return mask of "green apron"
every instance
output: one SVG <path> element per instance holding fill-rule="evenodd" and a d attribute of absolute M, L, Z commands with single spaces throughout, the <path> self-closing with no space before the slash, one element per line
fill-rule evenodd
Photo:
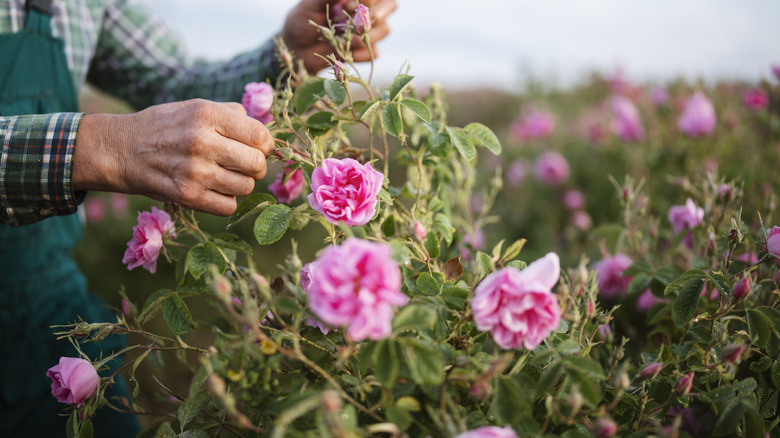
<path fill-rule="evenodd" d="M 82 226 L 76 214 L 51 218 L 29 225 L 14 227 L 0 223 L 0 437 L 48 437 L 65 436 L 64 404 L 58 403 L 51 393 L 51 381 L 45 374 L 48 368 L 57 364 L 61 356 L 77 357 L 77 353 L 67 340 L 57 341 L 50 326 L 73 322 L 79 317 L 91 322 L 114 321 L 114 317 L 99 298 L 87 293 L 85 279 L 70 254 L 82 235 Z M 0 108 L 1 115 L 43 114 L 57 112 L 74 112 L 78 110 L 78 100 L 64 54 L 62 41 L 52 36 L 50 1 L 27 1 L 44 5 L 28 9 L 23 31 L 14 34 L 0 35 Z M 119 414 L 108 408 L 102 408 L 93 419 L 96 437 L 134 437 L 139 429 L 137 420 L 133 415 Z M 123 347 L 124 339 L 113 335 L 100 344 L 84 344 L 83 349 L 92 359 Z M 126 384 L 121 379 L 112 389 L 113 395 L 128 396 Z"/>

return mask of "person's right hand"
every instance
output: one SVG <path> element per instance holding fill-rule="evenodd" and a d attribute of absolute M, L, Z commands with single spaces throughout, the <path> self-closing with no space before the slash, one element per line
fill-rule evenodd
<path fill-rule="evenodd" d="M 84 116 L 80 125 L 74 154 L 72 182 L 74 190 L 100 190 L 142 195 L 161 201 L 175 203 L 183 207 L 223 216 L 231 215 L 237 208 L 235 196 L 249 195 L 254 189 L 255 182 L 266 175 L 266 158 L 274 146 L 272 136 L 263 124 L 247 116 L 242 106 L 237 103 L 219 103 L 202 100 L 191 100 L 182 102 L 153 106 L 143 111 L 127 115 L 94 114 Z"/>

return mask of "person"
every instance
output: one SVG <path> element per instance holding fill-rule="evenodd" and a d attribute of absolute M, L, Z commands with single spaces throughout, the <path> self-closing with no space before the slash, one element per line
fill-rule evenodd
<path fill-rule="evenodd" d="M 57 415 L 64 408 L 53 398 L 45 372 L 63 356 L 78 356 L 70 344 L 55 340 L 50 326 L 76 321 L 78 317 L 91 321 L 113 320 L 102 301 L 86 292 L 86 282 L 70 255 L 82 232 L 76 211 L 89 189 L 135 194 L 217 215 L 231 215 L 236 209 L 236 197 L 249 194 L 266 172 L 266 158 L 273 148 L 273 139 L 263 124 L 247 116 L 239 102 L 246 82 L 274 81 L 283 73 L 273 40 L 222 63 L 193 62 L 185 57 L 182 45 L 160 20 L 127 0 L 11 0 L 0 3 L 0 144 L 0 405 L 0 436 L 65 436 L 65 417 Z M 353 14 L 358 0 L 302 0 L 288 13 L 279 35 L 295 58 L 312 74 L 326 67 L 330 48 L 309 21 L 325 25 L 328 10 L 340 9 Z M 101 90 L 124 99 L 140 112 L 125 115 L 80 113 L 75 92 L 87 82 Z M 94 418 L 95 436 L 135 436 L 139 428 L 136 418 L 102 408 Z M 396 8 L 396 0 L 371 0 L 372 27 L 369 33 L 372 45 L 390 33 L 387 18 Z M 92 359 L 121 348 L 122 341 L 108 338 L 94 349 L 84 343 L 85 351 Z M 368 61 L 374 52 L 357 37 L 352 45 L 354 61 Z M 126 386 L 121 381 L 112 387 L 114 395 L 127 396 Z"/>

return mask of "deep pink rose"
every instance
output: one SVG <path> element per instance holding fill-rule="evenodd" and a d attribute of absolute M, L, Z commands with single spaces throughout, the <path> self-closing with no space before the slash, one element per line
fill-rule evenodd
<path fill-rule="evenodd" d="M 650 289 L 646 289 L 639 297 L 637 300 L 637 309 L 642 312 L 646 312 L 650 310 L 654 305 L 661 303 L 666 303 L 670 302 L 666 299 L 655 296 Z"/>
<path fill-rule="evenodd" d="M 356 14 L 354 18 L 354 22 L 357 34 L 362 34 L 368 32 L 371 28 L 371 20 L 369 8 L 362 4 L 359 4 L 356 10 Z"/>
<path fill-rule="evenodd" d="M 744 92 L 743 97 L 743 102 L 746 107 L 751 110 L 762 110 L 767 108 L 769 104 L 769 99 L 768 95 L 766 91 L 760 88 L 747 89 L 749 90 Z"/>
<path fill-rule="evenodd" d="M 551 134 L 555 126 L 555 121 L 553 117 L 550 113 L 545 112 L 534 109 L 526 109 L 522 117 L 511 125 L 511 131 L 518 140 L 522 141 L 545 138 Z"/>
<path fill-rule="evenodd" d="M 61 357 L 58 364 L 48 369 L 46 375 L 52 380 L 51 387 L 53 396 L 61 403 L 81 405 L 88 398 L 95 393 L 98 387 L 99 379 L 97 372 L 90 362 L 80 358 Z"/>
<path fill-rule="evenodd" d="M 665 105 L 668 101 L 669 96 L 667 90 L 662 86 L 656 86 L 651 89 L 650 94 L 650 98 L 652 103 L 656 106 L 660 106 Z"/>
<path fill-rule="evenodd" d="M 688 198 L 685 205 L 674 206 L 669 209 L 668 218 L 675 234 L 683 230 L 691 230 L 703 222 L 704 210 L 696 205 L 692 199 Z"/>
<path fill-rule="evenodd" d="M 175 231 L 174 226 L 169 214 L 152 206 L 151 212 L 139 212 L 137 220 L 137 225 L 133 227 L 133 237 L 127 244 L 128 247 L 123 258 L 123 263 L 127 264 L 129 271 L 141 265 L 151 273 L 156 273 L 156 263 L 165 237 L 175 237 Z"/>
<path fill-rule="evenodd" d="M 613 114 L 612 125 L 613 132 L 624 142 L 629 142 L 640 141 L 644 139 L 644 131 L 639 112 L 631 100 L 623 96 L 618 95 L 612 98 L 612 110 Z"/>
<path fill-rule="evenodd" d="M 501 269 L 486 276 L 477 286 L 472 303 L 474 319 L 478 329 L 482 331 L 490 331 L 496 344 L 503 349 L 520 349 L 524 347 L 529 350 L 536 348 L 560 323 L 561 313 L 557 297 L 551 290 L 558 280 L 560 275 L 559 257 L 554 253 L 549 253 L 544 257 L 535 261 L 522 271 L 511 267 Z"/>
<path fill-rule="evenodd" d="M 349 238 L 340 245 L 327 248 L 314 263 L 308 265 L 308 281 L 304 282 L 304 289 L 310 297 L 310 309 L 321 321 L 332 326 L 346 326 L 350 337 L 354 340 L 372 339 L 377 340 L 387 337 L 391 331 L 394 306 L 404 306 L 409 298 L 401 292 L 401 277 L 399 268 L 391 257 L 390 245 L 370 242 L 356 238 Z"/>
<path fill-rule="evenodd" d="M 262 82 L 251 82 L 245 85 L 245 92 L 242 98 L 242 104 L 246 111 L 248 116 L 253 118 L 265 124 L 269 123 L 274 119 L 270 113 L 270 109 L 273 103 L 274 97 L 273 89 L 268 83 Z"/>
<path fill-rule="evenodd" d="M 716 118 L 714 107 L 709 99 L 702 92 L 696 92 L 687 102 L 683 112 L 678 121 L 678 125 L 681 131 L 690 137 L 697 137 L 709 135 L 715 130 Z"/>
<path fill-rule="evenodd" d="M 312 193 L 308 195 L 308 202 L 314 210 L 321 212 L 328 221 L 335 224 L 341 222 L 350 226 L 367 224 L 376 213 L 377 197 L 383 185 L 383 174 L 373 169 L 370 163 L 362 165 L 354 159 L 346 158 L 341 160 L 332 158 L 328 158 L 322 162 L 321 166 L 313 170 L 311 187 Z"/>
<path fill-rule="evenodd" d="M 538 157 L 534 165 L 534 171 L 536 179 L 542 184 L 551 186 L 558 185 L 564 182 L 568 179 L 570 173 L 570 169 L 567 161 L 560 153 L 550 151 L 545 153 Z"/>
<path fill-rule="evenodd" d="M 290 161 L 284 168 L 283 172 L 279 173 L 276 180 L 269 186 L 269 190 L 276 198 L 279 203 L 290 204 L 293 200 L 299 196 L 302 191 L 304 184 L 304 176 L 302 170 L 299 168 L 292 169 Z"/>
<path fill-rule="evenodd" d="M 749 295 L 751 291 L 750 276 L 743 278 L 733 285 L 732 290 L 732 296 L 737 299 L 742 299 Z"/>
<path fill-rule="evenodd" d="M 565 192 L 563 198 L 563 203 L 565 207 L 569 210 L 574 211 L 582 210 L 585 206 L 585 198 L 582 192 L 574 189 L 570 189 Z"/>
<path fill-rule="evenodd" d="M 594 270 L 597 274 L 597 279 L 600 295 L 605 298 L 616 298 L 625 295 L 628 289 L 628 286 L 633 277 L 621 275 L 634 262 L 625 254 L 619 253 L 613 257 L 611 256 L 606 256 L 594 265 Z"/>
<path fill-rule="evenodd" d="M 735 363 L 739 362 L 741 356 L 744 351 L 744 347 L 739 344 L 730 344 L 723 348 L 721 354 L 724 362 L 728 362 Z"/>
<path fill-rule="evenodd" d="M 766 247 L 768 253 L 774 256 L 774 263 L 780 266 L 780 227 L 774 226 L 770 231 L 767 238 L 767 242 Z"/>
<path fill-rule="evenodd" d="M 503 429 L 496 426 L 486 426 L 476 429 L 458 435 L 454 438 L 517 438 L 518 436 L 510 426 L 505 426 Z"/>

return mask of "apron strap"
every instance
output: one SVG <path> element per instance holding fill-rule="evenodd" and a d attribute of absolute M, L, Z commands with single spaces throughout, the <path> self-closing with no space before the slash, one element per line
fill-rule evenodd
<path fill-rule="evenodd" d="M 47 15 L 52 15 L 52 0 L 26 0 L 26 10 L 34 9 Z"/>
<path fill-rule="evenodd" d="M 27 32 L 35 33 L 46 36 L 51 36 L 52 34 L 51 24 L 52 10 L 52 0 L 27 0 L 26 5 L 27 13 L 25 18 L 24 31 Z"/>

